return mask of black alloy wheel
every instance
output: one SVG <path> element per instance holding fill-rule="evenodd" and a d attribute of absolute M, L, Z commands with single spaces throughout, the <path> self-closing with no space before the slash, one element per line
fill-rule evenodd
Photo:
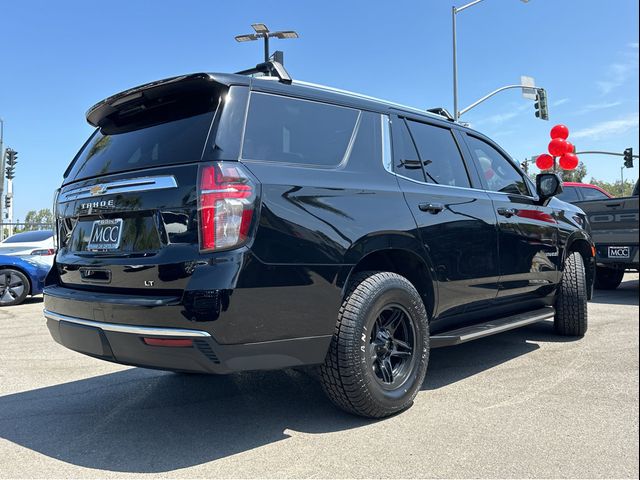
<path fill-rule="evenodd" d="M 415 330 L 412 319 L 404 308 L 397 304 L 392 304 L 384 307 L 377 317 L 374 324 L 370 337 L 369 354 L 370 352 L 371 366 L 377 380 L 385 389 L 395 389 L 402 385 L 407 379 L 415 362 L 414 348 L 415 344 Z"/>

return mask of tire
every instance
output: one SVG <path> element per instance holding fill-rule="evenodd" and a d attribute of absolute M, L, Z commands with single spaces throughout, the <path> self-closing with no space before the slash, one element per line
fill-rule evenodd
<path fill-rule="evenodd" d="M 28 295 L 30 290 L 30 283 L 28 278 L 20 271 L 10 268 L 0 269 L 0 306 L 6 306 L 17 305 L 23 302 Z"/>
<path fill-rule="evenodd" d="M 605 290 L 613 290 L 617 288 L 622 281 L 624 274 L 625 273 L 623 269 L 614 269 L 606 267 L 597 267 L 596 271 L 595 286 L 596 289 Z"/>
<path fill-rule="evenodd" d="M 320 368 L 320 380 L 325 393 L 336 406 L 352 414 L 370 418 L 383 418 L 408 408 L 420 389 L 427 370 L 429 351 L 428 319 L 422 299 L 412 284 L 405 278 L 394 273 L 369 271 L 357 274 L 351 282 L 340 309 L 333 337 L 325 362 Z"/>
<path fill-rule="evenodd" d="M 587 285 L 583 260 L 582 256 L 577 252 L 572 252 L 565 261 L 564 268 L 556 299 L 555 307 L 556 311 L 554 321 L 555 330 L 557 334 L 565 336 L 576 336 L 581 337 L 586 333 L 588 325 L 587 302 Z"/>

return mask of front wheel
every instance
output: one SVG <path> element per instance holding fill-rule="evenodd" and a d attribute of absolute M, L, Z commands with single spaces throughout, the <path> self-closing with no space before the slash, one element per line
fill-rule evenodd
<path fill-rule="evenodd" d="M 10 268 L 6 268 L 4 269 L 0 269 L 0 306 L 6 306 L 17 305 L 23 302 L 29 293 L 30 287 L 28 278 L 20 271 Z"/>
<path fill-rule="evenodd" d="M 625 273 L 623 269 L 615 269 L 604 267 L 597 267 L 596 272 L 595 285 L 594 285 L 596 289 L 607 290 L 615 290 L 619 286 L 623 279 Z"/>
<path fill-rule="evenodd" d="M 350 413 L 372 418 L 386 417 L 409 407 L 423 383 L 428 363 L 429 345 L 428 319 L 422 299 L 414 287 L 406 278 L 392 272 L 361 272 L 353 279 L 341 307 L 328 354 L 319 372 L 323 389 L 334 404 Z"/>
<path fill-rule="evenodd" d="M 577 252 L 572 252 L 565 261 L 564 268 L 556 299 L 554 325 L 556 331 L 559 335 L 568 336 L 583 336 L 587 330 L 587 285 L 584 265 L 582 256 Z"/>

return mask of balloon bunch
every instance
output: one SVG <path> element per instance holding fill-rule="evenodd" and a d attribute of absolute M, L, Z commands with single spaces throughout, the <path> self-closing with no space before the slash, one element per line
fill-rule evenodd
<path fill-rule="evenodd" d="M 549 154 L 543 154 L 537 157 L 536 162 L 536 166 L 541 170 L 548 170 L 555 166 L 556 161 L 556 157 L 559 157 L 559 163 L 561 168 L 565 170 L 573 170 L 578 166 L 579 160 L 577 156 L 574 152 L 574 147 L 572 143 L 567 140 L 569 133 L 569 129 L 564 125 L 560 124 L 553 127 L 550 132 L 551 140 L 548 146 Z"/>

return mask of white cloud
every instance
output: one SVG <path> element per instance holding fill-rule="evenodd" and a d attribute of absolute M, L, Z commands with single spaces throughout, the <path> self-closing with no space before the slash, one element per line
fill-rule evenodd
<path fill-rule="evenodd" d="M 638 67 L 638 42 L 628 43 L 626 46 L 635 51 L 624 51 L 619 55 L 623 60 L 609 65 L 605 70 L 604 77 L 595 83 L 604 96 L 617 88 L 625 84 L 632 76 L 637 75 Z"/>
<path fill-rule="evenodd" d="M 519 116 L 524 112 L 530 109 L 533 111 L 533 105 L 529 100 L 524 103 L 520 104 L 512 104 L 509 111 L 495 114 L 480 118 L 473 123 L 476 125 L 489 125 L 498 126 L 510 121 Z"/>
<path fill-rule="evenodd" d="M 615 101 L 613 102 L 603 102 L 594 104 L 590 104 L 586 105 L 577 111 L 575 115 L 580 115 L 588 113 L 595 111 L 611 108 L 622 105 L 623 101 Z"/>
<path fill-rule="evenodd" d="M 568 98 L 561 98 L 556 101 L 552 102 L 551 106 L 554 107 L 556 107 L 567 103 L 571 100 Z"/>
<path fill-rule="evenodd" d="M 637 130 L 639 125 L 639 118 L 637 113 L 620 119 L 601 122 L 590 127 L 578 130 L 571 134 L 571 138 L 589 138 L 593 140 L 597 140 L 614 135 L 621 135 L 635 129 Z"/>

